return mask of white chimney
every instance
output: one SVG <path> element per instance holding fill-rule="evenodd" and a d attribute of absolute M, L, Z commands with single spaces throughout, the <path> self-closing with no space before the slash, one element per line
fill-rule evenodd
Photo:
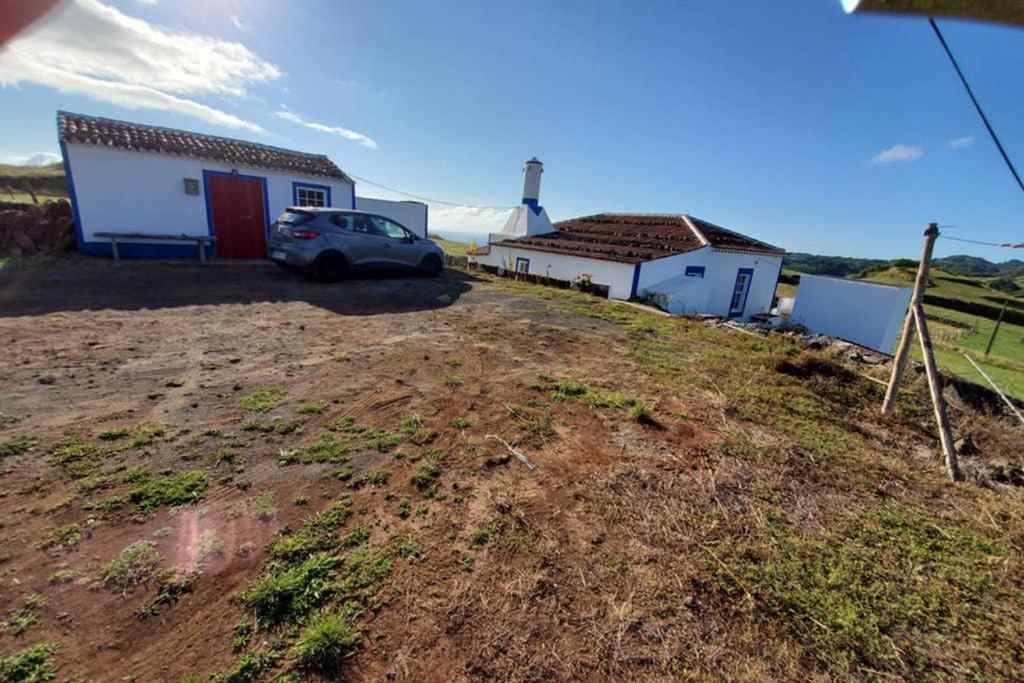
<path fill-rule="evenodd" d="M 539 203 L 540 178 L 543 171 L 543 164 L 535 156 L 523 165 L 523 182 L 522 203 L 513 210 L 500 233 L 491 233 L 488 241 L 492 243 L 502 241 L 510 238 L 531 236 L 553 232 L 554 228 L 544 209 Z"/>
<path fill-rule="evenodd" d="M 524 177 L 523 186 L 522 203 L 529 205 L 536 209 L 539 205 L 539 194 L 541 175 L 543 172 L 543 164 L 535 156 L 525 163 L 523 170 Z"/>

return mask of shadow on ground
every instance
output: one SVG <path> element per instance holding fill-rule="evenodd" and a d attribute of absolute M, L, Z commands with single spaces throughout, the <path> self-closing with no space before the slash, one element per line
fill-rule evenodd
<path fill-rule="evenodd" d="M 0 317 L 32 316 L 60 312 L 112 309 L 119 310 L 159 309 L 171 307 L 268 302 L 303 302 L 343 315 L 368 315 L 422 311 L 446 307 L 458 300 L 479 279 L 463 271 L 449 270 L 435 278 L 391 276 L 365 276 L 331 284 L 318 283 L 298 274 L 283 271 L 271 264 L 210 265 L 164 262 L 113 262 L 94 259 L 74 258 L 66 259 L 46 258 L 7 265 L 0 270 Z"/>

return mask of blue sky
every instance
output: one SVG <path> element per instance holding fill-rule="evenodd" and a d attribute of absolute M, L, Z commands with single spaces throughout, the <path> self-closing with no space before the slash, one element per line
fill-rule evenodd
<path fill-rule="evenodd" d="M 0 141 L 0 160 L 16 161 L 40 152 L 56 152 L 54 113 L 59 108 L 326 153 L 349 173 L 428 197 L 470 204 L 504 207 L 519 201 L 522 161 L 536 154 L 546 164 L 540 199 L 555 220 L 604 211 L 689 213 L 795 251 L 874 257 L 917 256 L 926 222 L 957 226 L 948 235 L 988 241 L 1024 241 L 1021 219 L 1024 202 L 924 19 L 845 15 L 838 0 L 642 2 L 335 2 L 247 0 L 78 0 L 0 52 L 0 112 L 7 134 Z M 1024 167 L 1024 31 L 951 21 L 939 22 L 1012 157 Z M 501 210 L 432 206 L 432 227 L 484 232 L 501 226 Z M 968 253 L 1003 261 L 1022 252 L 939 240 L 936 254 Z M 392 194 L 361 184 L 359 194 L 395 198 Z"/>

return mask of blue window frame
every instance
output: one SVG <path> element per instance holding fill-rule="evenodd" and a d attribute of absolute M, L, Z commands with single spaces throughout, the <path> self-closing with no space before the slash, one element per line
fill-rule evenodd
<path fill-rule="evenodd" d="M 742 317 L 751 285 L 753 273 L 753 269 L 746 268 L 742 268 L 737 270 L 737 275 L 729 306 L 729 318 Z"/>
<path fill-rule="evenodd" d="M 527 274 L 529 273 L 529 269 L 530 259 L 523 257 L 517 257 L 515 263 L 515 272 Z"/>
<path fill-rule="evenodd" d="M 293 205 L 298 206 L 328 207 L 332 206 L 330 186 L 301 182 L 292 181 L 293 197 Z"/>
<path fill-rule="evenodd" d="M 684 275 L 687 277 L 704 278 L 705 274 L 705 266 L 686 266 Z"/>

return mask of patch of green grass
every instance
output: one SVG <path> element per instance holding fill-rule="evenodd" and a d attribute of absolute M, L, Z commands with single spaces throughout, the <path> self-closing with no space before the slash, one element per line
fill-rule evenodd
<path fill-rule="evenodd" d="M 1019 596 L 1024 584 L 1019 560 L 1009 560 L 1009 547 L 966 526 L 941 519 L 916 508 L 899 507 L 859 514 L 818 534 L 799 533 L 775 524 L 761 537 L 724 539 L 716 555 L 719 561 L 708 562 L 724 605 L 745 606 L 746 617 L 783 630 L 833 677 L 845 678 L 859 671 L 879 671 L 911 679 L 941 678 L 954 671 L 975 679 L 987 678 L 984 672 L 1001 672 L 1001 677 L 1019 678 L 1024 672 L 1016 643 L 1024 642 Z"/>
<path fill-rule="evenodd" d="M 327 409 L 327 403 L 322 401 L 321 401 L 304 404 L 297 408 L 296 412 L 303 414 L 323 414 Z"/>
<path fill-rule="evenodd" d="M 128 500 L 135 504 L 144 511 L 150 511 L 158 507 L 167 506 L 187 505 L 202 499 L 209 484 L 208 475 L 203 470 L 188 470 L 154 479 L 147 475 L 128 493 Z"/>
<path fill-rule="evenodd" d="M 252 512 L 254 518 L 261 521 L 268 521 L 277 517 L 279 511 L 276 505 L 276 493 L 270 489 L 262 492 L 252 499 L 250 505 Z"/>
<path fill-rule="evenodd" d="M 411 502 L 409 499 L 403 499 L 399 504 L 397 510 L 397 514 L 401 519 L 406 519 L 410 516 L 412 511 Z"/>
<path fill-rule="evenodd" d="M 96 449 L 96 445 L 89 441 L 78 437 L 71 437 L 58 442 L 51 448 L 50 453 L 55 463 L 59 465 L 65 465 L 79 460 L 93 453 Z"/>
<path fill-rule="evenodd" d="M 182 596 L 193 591 L 195 584 L 198 579 L 198 573 L 192 571 L 171 570 L 159 572 L 156 577 L 157 594 L 154 599 L 137 610 L 136 615 L 139 620 L 144 620 L 157 615 L 163 606 L 171 605 L 178 601 Z"/>
<path fill-rule="evenodd" d="M 350 362 L 351 360 L 350 356 L 346 353 L 341 353 L 336 355 L 331 359 L 335 362 L 341 363 Z"/>
<path fill-rule="evenodd" d="M 120 427 L 118 428 L 114 428 L 101 432 L 98 436 L 99 440 L 110 441 L 119 440 L 128 436 L 132 431 L 127 427 Z"/>
<path fill-rule="evenodd" d="M 654 424 L 653 411 L 653 407 L 642 400 L 637 400 L 630 409 L 630 415 L 633 421 L 642 424 Z"/>
<path fill-rule="evenodd" d="M 209 683 L 251 683 L 259 680 L 276 667 L 282 656 L 281 651 L 271 647 L 253 651 L 241 657 L 235 667 L 227 673 L 215 675 L 209 679 Z"/>
<path fill-rule="evenodd" d="M 388 470 L 383 468 L 379 468 L 371 472 L 367 477 L 367 483 L 378 487 L 387 484 L 390 477 L 390 474 Z"/>
<path fill-rule="evenodd" d="M 38 614 L 28 609 L 21 609 L 9 613 L 5 624 L 7 632 L 11 635 L 17 637 L 23 635 L 30 627 L 38 622 L 40 618 Z"/>
<path fill-rule="evenodd" d="M 153 541 L 143 540 L 134 543 L 125 548 L 118 556 L 103 566 L 101 570 L 100 581 L 103 586 L 113 591 L 120 591 L 123 595 L 132 592 L 138 586 L 149 582 L 153 577 L 162 559 Z"/>
<path fill-rule="evenodd" d="M 351 500 L 346 496 L 328 506 L 325 510 L 306 519 L 297 531 L 283 530 L 271 541 L 268 550 L 270 557 L 276 560 L 294 562 L 310 556 L 314 553 L 324 551 L 334 547 L 340 529 L 351 516 L 352 512 Z"/>
<path fill-rule="evenodd" d="M 34 437 L 27 435 L 21 435 L 0 444 L 0 461 L 8 457 L 19 455 L 28 451 L 33 448 L 37 441 Z"/>
<path fill-rule="evenodd" d="M 316 619 L 302 631 L 294 647 L 296 665 L 300 670 L 328 675 L 339 671 L 345 657 L 353 650 L 360 640 L 360 634 L 351 624 L 346 616 L 339 614 L 327 614 Z"/>
<path fill-rule="evenodd" d="M 324 434 L 317 440 L 299 451 L 296 455 L 299 461 L 306 463 L 343 463 L 348 461 L 349 445 L 345 439 L 328 434 Z"/>
<path fill-rule="evenodd" d="M 453 374 L 446 374 L 444 378 L 444 385 L 448 387 L 457 387 L 462 384 L 462 380 L 457 376 Z"/>
<path fill-rule="evenodd" d="M 470 427 L 470 423 L 468 419 L 459 417 L 452 420 L 451 425 L 454 429 L 464 430 Z"/>
<path fill-rule="evenodd" d="M 341 559 L 329 552 L 316 552 L 306 556 L 301 562 L 269 566 L 261 577 L 247 590 L 244 598 L 246 606 L 251 610 L 262 628 L 272 628 L 282 623 L 303 620 L 306 616 L 328 602 L 339 591 L 334 576 L 335 571 L 341 564 Z"/>
<path fill-rule="evenodd" d="M 441 469 L 436 463 L 426 462 L 421 464 L 410 473 L 410 481 L 413 485 L 422 490 L 428 488 L 435 483 L 441 473 Z"/>
<path fill-rule="evenodd" d="M 278 387 L 267 387 L 252 392 L 242 397 L 239 401 L 239 406 L 247 410 L 259 413 L 266 413 L 283 404 L 285 394 L 284 390 Z"/>
<path fill-rule="evenodd" d="M 207 529 L 200 533 L 196 539 L 194 546 L 197 564 L 201 567 L 205 565 L 211 558 L 221 558 L 224 556 L 226 549 L 224 542 L 220 540 L 213 529 Z"/>
<path fill-rule="evenodd" d="M 460 566 L 461 570 L 468 573 L 473 571 L 475 567 L 475 557 L 467 555 L 462 558 L 460 562 Z"/>
<path fill-rule="evenodd" d="M 49 575 L 48 583 L 52 585 L 57 585 L 69 583 L 75 579 L 78 575 L 76 571 L 69 568 L 58 570 Z"/>
<path fill-rule="evenodd" d="M 130 433 L 131 439 L 131 446 L 134 448 L 143 448 L 152 444 L 159 438 L 166 435 L 166 427 L 159 423 L 144 423 L 132 428 Z"/>
<path fill-rule="evenodd" d="M 39 683 L 52 680 L 56 674 L 56 667 L 51 664 L 49 660 L 58 651 L 59 646 L 55 644 L 39 644 L 11 655 L 0 654 L 0 678 L 7 683 Z"/>
<path fill-rule="evenodd" d="M 615 410 L 633 406 L 638 402 L 634 396 L 615 390 L 595 387 L 570 379 L 556 379 L 542 375 L 532 388 L 548 393 L 553 400 L 561 401 L 568 400 L 577 400 L 587 405 L 602 409 Z"/>
<path fill-rule="evenodd" d="M 76 482 L 76 489 L 79 493 L 88 494 L 108 488 L 112 484 L 111 477 L 104 475 L 92 475 L 81 479 Z"/>
<path fill-rule="evenodd" d="M 88 529 L 79 523 L 70 523 L 53 529 L 46 534 L 39 543 L 39 547 L 46 550 L 66 550 L 74 547 L 82 540 Z"/>
<path fill-rule="evenodd" d="M 311 498 L 307 495 L 301 494 L 294 496 L 292 503 L 296 506 L 307 506 Z"/>

